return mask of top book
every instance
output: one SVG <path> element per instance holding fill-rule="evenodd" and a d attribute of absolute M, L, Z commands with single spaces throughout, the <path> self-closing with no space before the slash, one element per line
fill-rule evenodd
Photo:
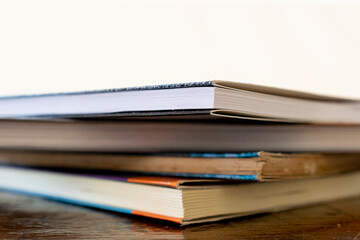
<path fill-rule="evenodd" d="M 360 124 L 360 101 L 332 97 L 270 87 L 224 81 L 208 81 L 202 82 L 187 83 L 104 90 L 80 92 L 2 97 L 0 101 L 0 118 L 61 118 L 84 117 L 129 117 L 170 116 L 176 118 L 185 115 L 191 119 L 200 115 L 209 116 L 232 117 L 276 121 L 310 123 L 325 123 L 336 124 L 340 123 L 353 124 Z"/>

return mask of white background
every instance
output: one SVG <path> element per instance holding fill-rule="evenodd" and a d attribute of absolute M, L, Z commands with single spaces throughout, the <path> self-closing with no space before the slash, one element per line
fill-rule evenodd
<path fill-rule="evenodd" d="M 156 84 L 211 80 L 215 79 L 240 81 L 334 95 L 360 98 L 360 3 L 356 1 L 172 1 L 69 0 L 0 0 L 0 95 L 97 89 Z"/>

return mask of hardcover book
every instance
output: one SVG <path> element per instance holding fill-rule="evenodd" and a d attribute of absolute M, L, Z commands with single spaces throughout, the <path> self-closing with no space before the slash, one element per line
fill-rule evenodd
<path fill-rule="evenodd" d="M 83 151 L 88 152 L 154 153 L 159 152 L 233 152 L 246 151 L 293 152 L 358 152 L 360 148 L 360 125 L 321 125 L 299 124 L 254 124 L 235 122 L 181 121 L 119 121 L 62 120 L 41 121 L 17 120 L 0 120 L 0 149 L 28 150 L 65 151 L 79 152 Z"/>
<path fill-rule="evenodd" d="M 170 115 L 174 117 L 184 115 L 205 115 L 257 119 L 274 121 L 329 123 L 360 123 L 360 101 L 317 95 L 308 93 L 227 81 L 209 81 L 189 83 L 150 86 L 133 88 L 113 89 L 95 91 L 37 95 L 6 97 L 0 98 L 0 118 L 40 118 L 97 117 L 102 116 L 106 117 L 123 116 L 163 116 Z"/>
<path fill-rule="evenodd" d="M 358 170 L 360 170 L 360 154 L 352 153 L 281 153 L 259 152 L 231 153 L 217 153 L 149 154 L 82 153 L 64 152 L 22 151 L 12 151 L 0 150 L 0 163 L 22 166 L 42 167 L 64 169 L 75 169 L 94 170 L 117 171 L 139 173 L 158 176 L 171 176 L 216 179 L 244 180 L 255 181 L 280 181 L 294 179 L 311 178 Z"/>
<path fill-rule="evenodd" d="M 134 177 L 114 175 L 99 175 L 69 172 L 57 172 L 46 170 L 29 169 L 4 166 L 0 166 L 0 188 L 14 192 L 32 195 L 84 206 L 166 220 L 184 225 L 189 224 L 206 222 L 260 213 L 277 211 L 337 199 L 356 196 L 360 194 L 360 172 L 356 172 L 323 178 L 266 183 L 254 183 L 174 178 L 156 177 Z"/>

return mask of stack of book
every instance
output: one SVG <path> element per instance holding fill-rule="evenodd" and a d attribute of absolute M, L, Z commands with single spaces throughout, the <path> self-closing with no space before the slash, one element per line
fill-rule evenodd
<path fill-rule="evenodd" d="M 97 91 L 5 97 L 0 99 L 0 186 L 3 190 L 32 195 L 79 205 L 167 220 L 185 225 L 292 208 L 315 203 L 360 195 L 360 101 L 318 95 L 255 85 L 221 81 L 202 82 Z"/>

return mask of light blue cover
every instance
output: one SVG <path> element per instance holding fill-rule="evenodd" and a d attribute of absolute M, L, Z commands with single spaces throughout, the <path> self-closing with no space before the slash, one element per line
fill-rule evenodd
<path fill-rule="evenodd" d="M 132 214 L 132 210 L 111 206 L 99 204 L 83 201 L 67 198 L 60 197 L 49 195 L 36 193 L 32 192 L 16 190 L 4 188 L 0 188 L 1 191 L 4 191 L 17 194 L 26 195 L 30 196 L 43 198 L 51 200 L 56 201 L 62 202 L 75 205 L 90 207 L 104 210 L 118 212 L 128 214 Z"/>

